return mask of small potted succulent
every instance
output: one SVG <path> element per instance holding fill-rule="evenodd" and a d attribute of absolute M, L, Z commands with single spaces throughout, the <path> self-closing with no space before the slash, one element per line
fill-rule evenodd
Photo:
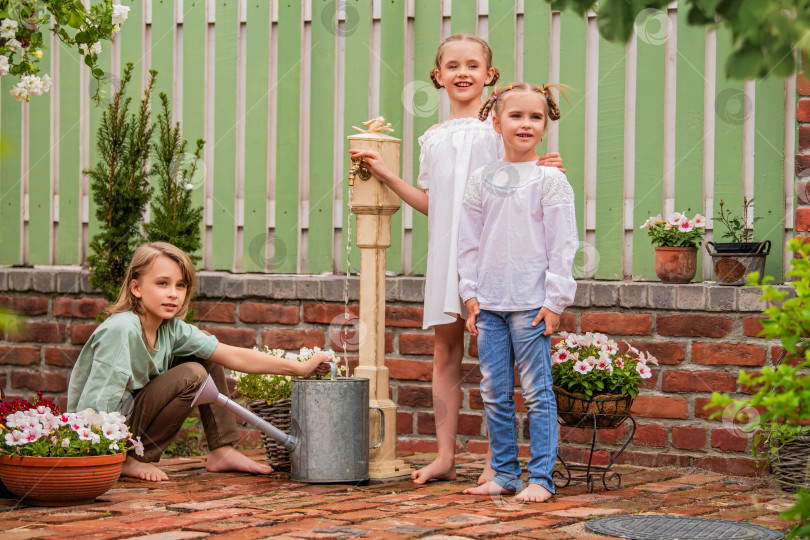
<path fill-rule="evenodd" d="M 33 404 L 19 398 L 0 404 L 0 478 L 7 489 L 28 504 L 51 506 L 85 504 L 107 491 L 118 479 L 128 450 L 135 449 L 137 454 L 142 455 L 143 446 L 139 439 L 133 439 L 125 423 L 125 417 L 117 412 L 96 412 L 90 409 L 74 413 L 61 413 L 56 405 L 38 393 L 38 399 Z"/>
<path fill-rule="evenodd" d="M 686 215 L 676 212 L 665 220 L 660 215 L 649 218 L 640 228 L 648 228 L 648 233 L 655 248 L 655 262 L 656 274 L 663 283 L 688 283 L 694 278 L 697 268 L 697 248 L 702 244 L 706 218 L 697 213 L 691 220 Z"/>
<path fill-rule="evenodd" d="M 757 272 L 761 275 L 764 269 L 766 258 L 769 253 L 771 245 L 771 241 L 754 242 L 753 224 L 762 217 L 749 218 L 749 214 L 753 211 L 753 198 L 749 199 L 744 196 L 741 216 L 736 216 L 724 208 L 724 200 L 719 200 L 720 214 L 714 220 L 715 224 L 719 223 L 726 229 L 722 236 L 728 242 L 716 242 L 710 241 L 706 243 L 706 249 L 712 258 L 714 268 L 718 283 L 725 285 L 743 285 L 746 275 L 752 272 Z"/>
<path fill-rule="evenodd" d="M 597 415 L 596 422 L 597 427 L 615 427 L 622 423 L 627 416 L 643 380 L 652 377 L 652 366 L 658 365 L 657 359 L 627 344 L 627 351 L 622 353 L 618 344 L 603 334 L 589 332 L 584 335 L 571 334 L 563 332 L 561 341 L 554 346 L 552 356 L 552 375 L 558 413 L 566 425 L 590 427 L 593 414 Z"/>

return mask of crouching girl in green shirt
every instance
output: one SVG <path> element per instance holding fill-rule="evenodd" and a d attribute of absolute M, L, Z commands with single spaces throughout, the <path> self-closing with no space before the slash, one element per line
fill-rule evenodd
<path fill-rule="evenodd" d="M 210 372 L 221 394 L 228 392 L 223 366 L 244 373 L 269 373 L 298 376 L 310 376 L 327 357 L 321 353 L 303 363 L 268 355 L 262 352 L 219 343 L 216 338 L 184 322 L 195 281 L 194 266 L 188 255 L 172 244 L 157 242 L 142 245 L 135 251 L 118 298 L 106 311 L 110 315 L 93 333 L 84 347 L 72 371 L 68 392 L 68 411 L 79 411 L 89 407 L 97 411 L 120 412 L 126 416 L 134 437 L 140 437 L 144 447 L 143 457 L 129 452 L 121 475 L 153 481 L 167 480 L 167 475 L 153 464 L 180 430 L 199 387 Z M 234 415 L 216 405 L 201 405 L 199 409 L 209 451 L 206 467 L 209 471 L 237 471 L 265 474 L 273 472 L 269 466 L 255 462 L 232 448 L 239 437 Z"/>

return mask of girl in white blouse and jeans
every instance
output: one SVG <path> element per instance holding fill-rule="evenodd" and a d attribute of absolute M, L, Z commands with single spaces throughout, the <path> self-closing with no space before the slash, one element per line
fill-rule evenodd
<path fill-rule="evenodd" d="M 563 172 L 556 168 L 536 166 L 537 156 L 535 149 L 546 129 L 548 118 L 559 120 L 559 110 L 548 88 L 525 83 L 514 83 L 497 90 L 480 111 L 483 119 L 493 110 L 493 127 L 502 135 L 505 152 L 504 158 L 474 171 L 467 184 L 459 228 L 458 247 L 459 293 L 468 311 L 467 329 L 477 335 L 482 376 L 481 390 L 486 412 L 492 455 L 491 465 L 495 472 L 493 480 L 463 493 L 482 495 L 517 493 L 518 501 L 541 502 L 550 498 L 555 490 L 551 477 L 556 457 L 558 433 L 551 374 L 550 335 L 558 329 L 561 312 L 574 300 L 576 285 L 571 270 L 578 243 L 573 191 Z M 528 487 L 523 489 L 518 456 L 514 395 L 514 363 L 517 367 L 530 426 L 531 452 Z"/>

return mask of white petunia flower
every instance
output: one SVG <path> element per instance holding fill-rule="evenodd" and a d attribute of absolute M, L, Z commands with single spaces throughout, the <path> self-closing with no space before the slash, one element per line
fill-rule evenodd
<path fill-rule="evenodd" d="M 11 39 L 15 38 L 18 27 L 18 23 L 11 19 L 3 19 L 0 23 L 0 38 L 7 39 Z"/>
<path fill-rule="evenodd" d="M 129 441 L 133 444 L 133 448 L 136 454 L 137 455 L 142 457 L 144 454 L 144 446 L 142 442 L 140 437 L 137 437 L 137 439 L 131 439 L 130 437 Z"/>
<path fill-rule="evenodd" d="M 18 83 L 18 85 L 16 85 L 10 90 L 10 94 L 19 102 L 28 101 L 29 99 L 28 95 L 28 91 Z"/>
<path fill-rule="evenodd" d="M 61 442 L 61 446 L 64 448 L 66 448 L 70 446 L 70 439 L 68 438 L 63 438 Z"/>
<path fill-rule="evenodd" d="M 13 38 L 11 38 L 6 42 L 5 46 L 9 48 L 12 52 L 18 52 L 22 50 L 22 45 L 17 39 Z"/>
<path fill-rule="evenodd" d="M 9 68 L 9 64 L 8 59 L 5 55 L 0 55 L 0 76 L 4 76 L 8 74 Z"/>
<path fill-rule="evenodd" d="M 129 6 L 119 5 L 113 5 L 112 22 L 115 25 L 119 25 L 123 23 L 128 17 L 129 12 L 131 8 Z"/>
<path fill-rule="evenodd" d="M 102 50 L 100 42 L 95 42 L 88 47 L 87 44 L 79 44 L 79 48 L 83 54 L 87 55 L 88 54 L 100 54 Z"/>

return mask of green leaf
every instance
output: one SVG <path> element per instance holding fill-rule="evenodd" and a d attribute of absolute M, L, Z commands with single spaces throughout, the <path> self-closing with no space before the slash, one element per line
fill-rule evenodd
<path fill-rule="evenodd" d="M 600 33 L 606 40 L 617 42 L 627 42 L 630 38 L 633 31 L 636 14 L 633 4 L 624 0 L 601 0 L 598 5 L 597 22 Z"/>
<path fill-rule="evenodd" d="M 761 67 L 762 60 L 761 53 L 752 43 L 746 42 L 742 47 L 734 51 L 728 58 L 726 62 L 726 73 L 728 77 L 738 79 L 754 78 L 759 74 Z"/>

